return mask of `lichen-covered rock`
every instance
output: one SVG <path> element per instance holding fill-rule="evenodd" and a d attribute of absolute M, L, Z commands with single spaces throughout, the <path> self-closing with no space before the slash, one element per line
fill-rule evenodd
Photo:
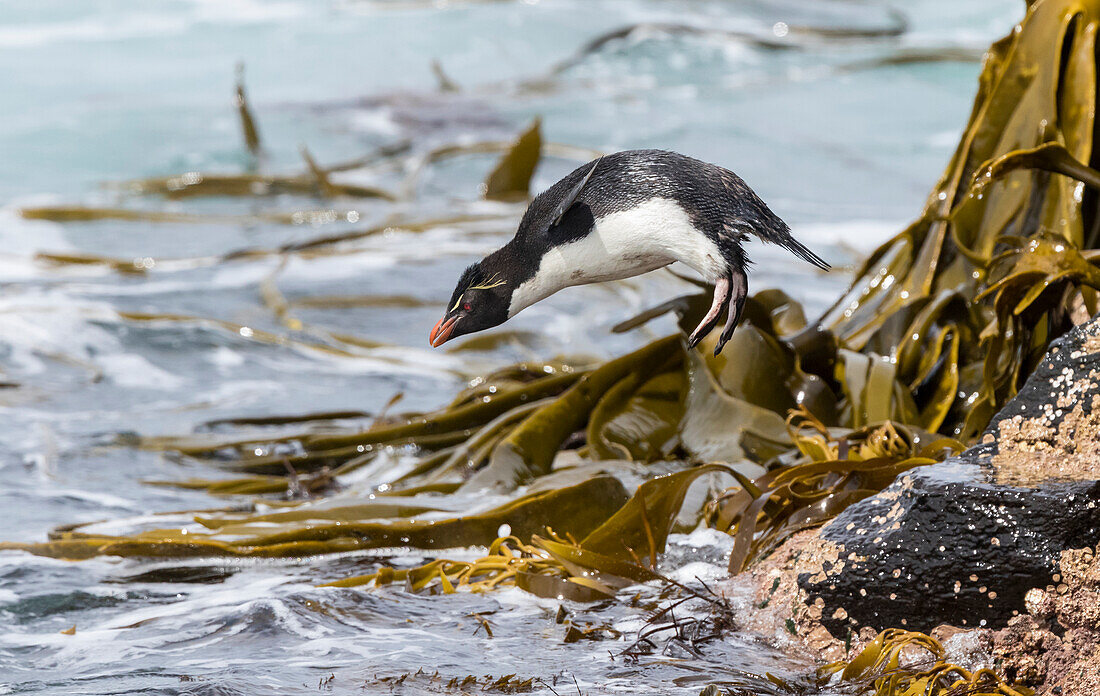
<path fill-rule="evenodd" d="M 993 634 L 993 655 L 1008 677 L 1030 685 L 1042 685 L 1040 694 L 1100 694 L 1100 557 L 1092 548 L 1063 551 L 1057 567 L 1048 584 L 1030 589 L 1024 598 L 1028 614 L 1012 617 L 1007 628 Z"/>
<path fill-rule="evenodd" d="M 821 530 L 821 538 L 840 548 L 842 563 L 827 565 L 820 573 L 799 575 L 798 582 L 810 602 L 822 607 L 822 623 L 834 636 L 843 637 L 862 628 L 904 627 L 925 632 L 938 625 L 1002 627 L 1024 611 L 1029 589 L 1049 585 L 1062 551 L 1095 545 L 1100 537 L 1100 319 L 1095 318 L 1054 343 L 1043 362 L 1014 399 L 994 419 L 980 444 L 943 463 L 913 470 L 878 495 L 852 506 Z"/>

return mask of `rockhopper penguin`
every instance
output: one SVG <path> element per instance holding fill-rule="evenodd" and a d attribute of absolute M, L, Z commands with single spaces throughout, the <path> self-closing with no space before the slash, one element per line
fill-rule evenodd
<path fill-rule="evenodd" d="M 573 171 L 531 202 L 512 241 L 464 271 L 450 300 L 449 309 L 429 334 L 432 347 L 456 337 L 497 326 L 531 305 L 568 286 L 620 279 L 646 273 L 680 260 L 715 285 L 712 306 L 688 340 L 692 348 L 716 326 L 724 309 L 729 315 L 715 350 L 717 355 L 730 338 L 740 318 L 747 293 L 747 259 L 742 245 L 749 233 L 785 248 L 826 271 L 830 266 L 791 236 L 790 229 L 733 171 L 673 152 L 654 150 L 630 150 L 605 156 Z"/>

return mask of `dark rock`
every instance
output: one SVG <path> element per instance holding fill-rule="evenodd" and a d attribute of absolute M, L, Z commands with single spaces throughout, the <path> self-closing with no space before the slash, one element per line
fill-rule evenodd
<path fill-rule="evenodd" d="M 818 574 L 802 574 L 797 579 L 810 604 L 823 600 L 821 623 L 838 639 L 863 626 L 881 630 L 892 626 L 927 631 L 940 624 L 1003 627 L 1016 614 L 1025 612 L 1024 595 L 1031 587 L 1050 585 L 1062 550 L 1095 545 L 1100 538 L 1100 481 L 1087 480 L 1100 462 L 1092 455 L 1100 441 L 1092 414 L 1094 397 L 1100 397 L 1100 319 L 1096 318 L 1055 342 L 1042 363 L 1015 398 L 993 420 L 981 444 L 942 463 L 910 471 L 878 495 L 855 504 L 822 529 L 821 538 L 840 547 L 839 561 Z M 1029 481 L 1005 474 L 1005 470 L 1057 473 L 1061 478 Z M 1031 432 L 1034 439 L 996 440 L 1006 418 L 1014 433 Z M 1077 458 L 1088 476 L 1067 476 L 1060 464 Z"/>

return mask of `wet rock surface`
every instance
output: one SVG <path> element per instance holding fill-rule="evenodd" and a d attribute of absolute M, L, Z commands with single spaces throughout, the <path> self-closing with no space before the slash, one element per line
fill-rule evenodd
<path fill-rule="evenodd" d="M 1025 598 L 1031 588 L 1050 585 L 1063 551 L 1096 545 L 1100 536 L 1100 321 L 1097 317 L 1055 342 L 1041 364 L 1016 397 L 994 418 L 981 444 L 940 464 L 913 470 L 878 495 L 852 506 L 821 530 L 820 539 L 838 547 L 837 561 L 823 564 L 821 572 L 799 574 L 798 583 L 808 603 L 821 609 L 821 623 L 837 639 L 859 633 L 860 629 L 898 627 L 927 631 L 939 625 L 1005 627 L 1013 617 L 1026 613 Z"/>

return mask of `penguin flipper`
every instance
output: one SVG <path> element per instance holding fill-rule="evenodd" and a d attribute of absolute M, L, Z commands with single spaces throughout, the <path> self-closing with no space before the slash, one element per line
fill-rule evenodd
<path fill-rule="evenodd" d="M 731 294 L 729 302 L 729 309 L 726 324 L 713 352 L 716 357 L 731 337 L 740 320 L 747 297 L 748 292 L 747 277 L 743 271 L 733 270 L 730 277 Z"/>
<path fill-rule="evenodd" d="M 731 281 L 729 276 L 722 276 L 715 281 L 715 287 L 711 306 L 704 318 L 692 333 L 688 342 L 688 348 L 694 348 L 717 324 L 723 310 L 729 305 Z"/>

